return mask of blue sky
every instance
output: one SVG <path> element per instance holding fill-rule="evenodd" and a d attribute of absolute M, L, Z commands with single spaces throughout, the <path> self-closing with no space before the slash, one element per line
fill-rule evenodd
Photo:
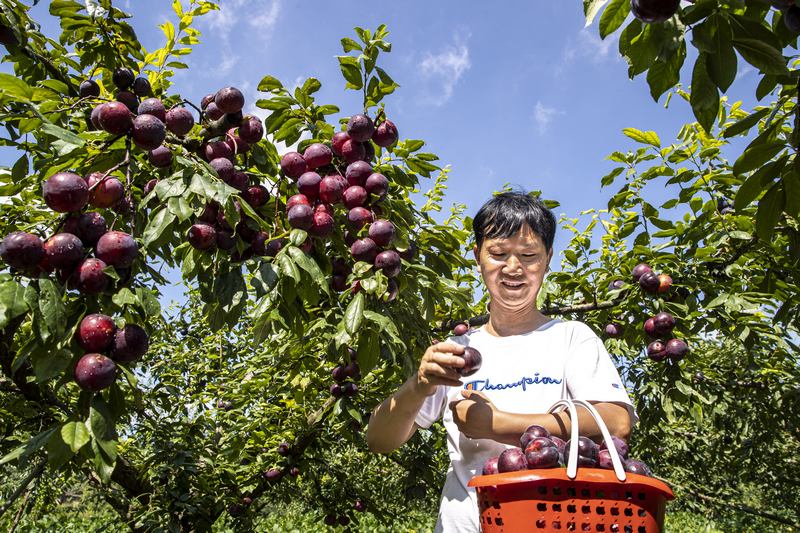
<path fill-rule="evenodd" d="M 358 2 L 353 0 L 300 2 L 285 0 L 223 0 L 221 9 L 198 20 L 202 43 L 185 60 L 191 68 L 177 74 L 175 90 L 192 100 L 231 84 L 244 90 L 249 108 L 258 97 L 255 87 L 264 74 L 271 74 L 291 86 L 312 75 L 324 83 L 317 102 L 337 104 L 345 116 L 360 110 L 360 94 L 345 89 L 334 55 L 341 54 L 340 37 L 351 36 L 354 25 L 370 28 L 387 23 L 394 52 L 385 55 L 381 64 L 402 87 L 386 99 L 387 114 L 398 126 L 401 137 L 424 139 L 444 164 L 453 166 L 446 201 L 465 203 L 471 216 L 490 195 L 506 183 L 543 191 L 544 196 L 562 203 L 555 213 L 573 216 L 588 208 L 603 208 L 613 190 L 601 190 L 599 178 L 613 167 L 604 157 L 614 150 L 626 150 L 636 145 L 620 132 L 626 127 L 655 130 L 665 144 L 670 142 L 684 123 L 693 120 L 688 104 L 676 97 L 668 110 L 651 99 L 644 76 L 629 81 L 626 64 L 618 53 L 616 35 L 601 42 L 595 26 L 585 29 L 581 1 L 512 1 L 497 3 L 452 1 Z M 157 24 L 175 19 L 168 1 L 134 0 L 114 4 L 133 13 L 133 24 L 142 43 L 150 50 L 160 47 L 164 38 Z M 740 74 L 728 94 L 752 102 L 757 73 L 740 61 Z M 32 11 L 53 36 L 57 30 L 43 2 Z M 669 189 L 651 190 L 656 206 L 672 194 Z M 564 248 L 569 236 L 563 231 L 556 240 L 556 252 Z M 7 164 L 8 150 L 0 153 L 0 162 Z"/>

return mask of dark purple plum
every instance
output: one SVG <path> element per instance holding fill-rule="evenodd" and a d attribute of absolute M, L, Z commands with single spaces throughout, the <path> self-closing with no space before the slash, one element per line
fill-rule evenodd
<path fill-rule="evenodd" d="M 610 282 L 608 286 L 609 291 L 622 289 L 624 286 L 624 281 L 620 279 L 615 279 Z"/>
<path fill-rule="evenodd" d="M 613 464 L 611 458 L 610 453 L 608 449 L 601 449 L 598 453 L 598 467 L 602 469 L 613 469 Z"/>
<path fill-rule="evenodd" d="M 323 166 L 329 165 L 331 163 L 333 155 L 330 149 L 325 144 L 319 143 L 315 143 L 308 146 L 303 153 L 303 157 L 309 170 L 313 170 Z"/>
<path fill-rule="evenodd" d="M 205 114 L 210 120 L 215 121 L 220 119 L 226 114 L 221 111 L 218 107 L 215 102 L 211 101 L 205 109 Z"/>
<path fill-rule="evenodd" d="M 302 155 L 297 152 L 289 152 L 284 154 L 280 163 L 281 169 L 286 176 L 297 179 L 308 170 L 307 164 Z"/>
<path fill-rule="evenodd" d="M 374 266 L 376 270 L 380 270 L 388 277 L 395 277 L 400 273 L 401 267 L 401 260 L 399 254 L 393 250 L 386 250 L 377 254 L 377 255 L 374 261 Z"/>
<path fill-rule="evenodd" d="M 379 246 L 388 246 L 392 241 L 394 239 L 395 231 L 394 225 L 389 221 L 384 219 L 380 219 L 371 224 L 368 231 L 368 236 Z"/>
<path fill-rule="evenodd" d="M 289 209 L 287 216 L 289 224 L 294 228 L 306 230 L 310 229 L 314 222 L 314 214 L 313 210 L 310 206 L 302 204 L 298 204 Z"/>
<path fill-rule="evenodd" d="M 352 139 L 348 139 L 342 144 L 341 153 L 342 151 L 342 156 L 348 164 L 358 161 L 362 161 L 365 157 L 366 152 L 363 144 Z"/>
<path fill-rule="evenodd" d="M 328 212 L 322 211 L 314 211 L 313 223 L 309 230 L 308 230 L 311 235 L 318 237 L 324 237 L 329 235 L 332 233 L 334 225 L 334 219 Z"/>
<path fill-rule="evenodd" d="M 628 445 L 626 441 L 616 436 L 612 435 L 611 440 L 619 455 L 623 459 L 628 458 L 629 449 Z M 606 441 L 604 440 L 600 446 L 600 451 L 608 448 Z"/>
<path fill-rule="evenodd" d="M 338 203 L 342 200 L 342 196 L 344 188 L 342 183 L 338 176 L 334 175 L 329 175 L 322 178 L 322 179 L 319 185 L 319 197 L 320 201 L 330 204 Z"/>
<path fill-rule="evenodd" d="M 467 377 L 473 375 L 481 368 L 482 362 L 482 354 L 476 349 L 467 345 L 461 357 L 465 360 L 465 366 L 455 370 L 463 377 Z M 377 257 L 376 262 L 377 264 Z"/>
<path fill-rule="evenodd" d="M 373 173 L 372 167 L 368 162 L 358 160 L 348 165 L 345 172 L 345 176 L 349 185 L 357 185 L 363 187 L 366 183 L 367 178 Z"/>
<path fill-rule="evenodd" d="M 466 335 L 469 330 L 469 325 L 465 323 L 459 323 L 454 326 L 452 332 L 453 330 L 453 335 L 458 336 Z"/>
<path fill-rule="evenodd" d="M 244 200 L 250 205 L 255 208 L 261 207 L 267 203 L 269 199 L 269 192 L 262 184 L 248 187 L 243 196 Z"/>
<path fill-rule="evenodd" d="M 116 377 L 117 367 L 113 360 L 106 356 L 98 353 L 86 353 L 78 362 L 74 370 L 74 378 L 77 384 L 84 390 L 95 392 L 102 390 L 110 386 L 114 381 Z"/>
<path fill-rule="evenodd" d="M 530 425 L 525 431 L 520 438 L 520 448 L 525 449 L 531 441 L 537 438 L 550 438 L 550 434 L 547 429 L 539 425 Z"/>
<path fill-rule="evenodd" d="M 82 98 L 92 97 L 96 97 L 100 95 L 100 88 L 96 81 L 88 79 L 81 82 L 79 88 L 79 96 Z"/>
<path fill-rule="evenodd" d="M 664 22 L 674 16 L 680 5 L 680 0 L 631 0 L 631 11 L 634 16 L 641 21 L 649 24 L 660 23 Z"/>
<path fill-rule="evenodd" d="M 80 323 L 76 335 L 76 340 L 81 347 L 88 352 L 104 352 L 111 348 L 117 328 L 112 318 L 103 314 L 91 314 L 85 316 Z"/>
<path fill-rule="evenodd" d="M 119 91 L 115 96 L 116 100 L 120 102 L 126 106 L 131 113 L 136 113 L 138 107 L 139 101 L 136 95 L 129 91 Z"/>
<path fill-rule="evenodd" d="M 368 238 L 357 239 L 351 246 L 351 254 L 356 261 L 364 261 L 370 263 L 374 262 L 377 255 L 377 246 L 372 239 Z"/>
<path fill-rule="evenodd" d="M 52 210 L 63 213 L 68 212 L 78 211 L 85 207 L 89 199 L 89 187 L 84 179 L 80 176 L 74 173 L 68 172 L 60 172 L 50 177 L 43 185 L 43 195 L 45 202 Z"/>
<path fill-rule="evenodd" d="M 515 448 L 506 449 L 499 455 L 497 468 L 499 473 L 518 471 L 527 469 L 527 461 L 525 455 L 521 449 L 514 447 Z"/>
<path fill-rule="evenodd" d="M 245 115 L 242 120 L 238 132 L 240 137 L 247 143 L 254 144 L 260 141 L 263 137 L 264 131 L 262 122 L 258 117 L 250 115 Z"/>
<path fill-rule="evenodd" d="M 638 282 L 640 278 L 644 273 L 648 272 L 652 272 L 652 268 L 646 263 L 640 263 L 635 266 L 632 271 L 631 274 L 634 280 Z"/>
<path fill-rule="evenodd" d="M 83 259 L 84 249 L 82 242 L 77 236 L 66 232 L 61 232 L 50 237 L 44 243 L 45 256 L 43 260 L 43 265 L 46 270 L 59 269 L 68 269 L 74 267 Z"/>
<path fill-rule="evenodd" d="M 377 126 L 371 137 L 373 142 L 380 147 L 387 147 L 395 143 L 398 138 L 398 131 L 395 124 L 391 121 L 387 119 Z"/>
<path fill-rule="evenodd" d="M 498 466 L 499 456 L 494 456 L 496 457 L 491 457 L 485 461 L 482 470 L 482 475 L 492 475 L 498 473 Z"/>
<path fill-rule="evenodd" d="M 363 187 L 356 185 L 351 185 L 344 190 L 343 195 L 343 203 L 348 210 L 356 207 L 361 207 L 365 205 L 369 195 Z"/>
<path fill-rule="evenodd" d="M 643 273 L 639 279 L 639 284 L 642 290 L 648 293 L 653 294 L 657 293 L 660 283 L 658 277 L 653 271 Z"/>
<path fill-rule="evenodd" d="M 614 323 L 609 323 L 604 327 L 604 331 L 606 335 L 610 338 L 617 338 L 623 336 L 623 328 L 620 324 Z"/>
<path fill-rule="evenodd" d="M 45 256 L 44 244 L 40 238 L 33 234 L 25 232 L 17 231 L 6 236 L 0 243 L 0 256 L 8 265 L 17 270 L 24 271 L 30 271 L 36 268 Z"/>
<path fill-rule="evenodd" d="M 172 165 L 173 157 L 171 150 L 166 146 L 162 145 L 148 152 L 148 159 L 152 165 L 157 168 L 166 168 Z"/>
<path fill-rule="evenodd" d="M 94 130 L 98 130 L 103 129 L 100 123 L 99 118 L 101 112 L 103 108 L 106 104 L 102 103 L 93 108 L 90 115 L 90 121 L 94 129 Z"/>
<path fill-rule="evenodd" d="M 669 340 L 666 345 L 665 349 L 666 355 L 675 361 L 679 361 L 683 359 L 688 351 L 688 346 L 685 341 L 675 338 Z"/>
<path fill-rule="evenodd" d="M 132 129 L 133 123 L 130 110 L 123 102 L 113 101 L 103 105 L 99 112 L 98 121 L 102 129 L 111 134 L 118 135 L 127 133 Z"/>
<path fill-rule="evenodd" d="M 94 258 L 89 258 L 82 261 L 75 271 L 77 289 L 83 294 L 98 294 L 104 291 L 107 287 L 111 279 L 104 271 L 106 264 L 101 260 Z"/>
<path fill-rule="evenodd" d="M 149 337 L 143 328 L 135 324 L 126 324 L 123 328 L 116 330 L 111 352 L 111 356 L 116 362 L 123 363 L 130 363 L 139 360 L 146 353 L 149 346 Z"/>
<path fill-rule="evenodd" d="M 658 333 L 656 331 L 654 319 L 653 317 L 646 319 L 643 328 L 645 332 L 650 338 L 654 338 L 658 337 Z"/>
<path fill-rule="evenodd" d="M 346 141 L 350 140 L 349 135 L 345 132 L 338 132 L 333 135 L 331 143 L 331 148 L 333 153 L 337 156 L 342 156 L 342 147 Z"/>
<path fill-rule="evenodd" d="M 623 463 L 625 471 L 631 473 L 645 476 L 652 477 L 652 472 L 648 465 L 642 461 L 632 458 L 627 460 Z"/>
<path fill-rule="evenodd" d="M 166 109 L 161 100 L 157 98 L 147 98 L 140 103 L 137 109 L 137 114 L 142 115 L 146 114 L 151 115 L 159 119 L 162 123 L 166 121 Z"/>
<path fill-rule="evenodd" d="M 227 184 L 241 192 L 247 191 L 249 182 L 249 177 L 245 172 L 236 170 L 233 174 L 229 179 L 225 181 Z"/>
<path fill-rule="evenodd" d="M 650 359 L 654 361 L 659 362 L 663 360 L 667 357 L 666 347 L 664 343 L 660 340 L 653 340 L 647 347 L 647 354 Z"/>
<path fill-rule="evenodd" d="M 374 124 L 371 118 L 364 114 L 355 114 L 349 120 L 347 126 L 347 132 L 351 139 L 357 142 L 364 142 L 370 139 L 375 129 Z"/>
<path fill-rule="evenodd" d="M 354 383 L 348 382 L 341 385 L 343 395 L 348 397 L 352 397 L 356 395 L 358 391 L 358 386 Z"/>
<path fill-rule="evenodd" d="M 134 75 L 132 71 L 127 68 L 122 67 L 115 69 L 112 75 L 112 81 L 117 88 L 121 90 L 126 89 L 132 85 L 134 81 Z"/>
<path fill-rule="evenodd" d="M 174 107 L 167 111 L 165 123 L 167 129 L 174 134 L 178 136 L 183 136 L 190 132 L 193 127 L 195 122 L 191 111 L 183 107 Z"/>
<path fill-rule="evenodd" d="M 119 231 L 109 231 L 99 238 L 96 247 L 96 256 L 110 266 L 125 268 L 130 267 L 134 260 L 138 254 L 138 246 L 136 242 L 129 234 Z"/>
<path fill-rule="evenodd" d="M 89 189 L 89 204 L 95 207 L 102 208 L 107 208 L 112 207 L 119 203 L 123 198 L 125 193 L 124 186 L 120 180 L 114 176 L 105 176 L 105 172 L 93 172 L 86 177 L 86 182 Z"/>
<path fill-rule="evenodd" d="M 218 157 L 210 161 L 209 164 L 214 170 L 220 179 L 227 182 L 233 177 L 235 170 L 233 163 L 228 159 L 224 157 Z"/>
<path fill-rule="evenodd" d="M 560 458 L 558 448 L 552 440 L 546 437 L 537 437 L 532 440 L 524 450 L 528 468 L 551 468 L 557 466 Z"/>
<path fill-rule="evenodd" d="M 374 162 L 375 156 L 375 148 L 371 142 L 367 141 L 362 144 L 364 148 L 365 155 L 364 156 L 363 161 L 370 163 Z"/>
<path fill-rule="evenodd" d="M 201 223 L 197 223 L 192 225 L 188 231 L 187 239 L 193 247 L 199 250 L 208 250 L 213 248 L 216 244 L 217 237 L 215 228 L 209 224 Z"/>
<path fill-rule="evenodd" d="M 377 173 L 372 173 L 367 179 L 365 185 L 367 192 L 379 199 L 381 199 L 385 197 L 388 191 L 389 183 L 387 178 L 383 174 Z"/>
<path fill-rule="evenodd" d="M 407 248 L 403 250 L 397 250 L 403 260 L 410 262 L 416 257 L 417 249 L 416 243 L 414 241 L 410 241 Z"/>
<path fill-rule="evenodd" d="M 132 138 L 134 143 L 139 147 L 145 150 L 152 150 L 160 146 L 164 141 L 166 134 L 166 129 L 164 123 L 153 115 L 146 114 L 137 116 L 133 121 L 132 132 Z"/>
<path fill-rule="evenodd" d="M 369 224 L 374 219 L 371 211 L 363 207 L 354 207 L 348 211 L 347 220 L 350 227 L 357 231 Z"/>
<path fill-rule="evenodd" d="M 222 113 L 230 114 L 240 112 L 244 105 L 244 96 L 240 90 L 234 87 L 228 87 L 221 89 L 215 94 L 214 101 L 217 107 Z"/>
<path fill-rule="evenodd" d="M 320 185 L 322 179 L 318 173 L 311 171 L 309 171 L 302 174 L 297 181 L 297 187 L 299 192 L 307 197 L 310 202 L 315 201 L 319 197 Z"/>
<path fill-rule="evenodd" d="M 204 152 L 207 160 L 212 161 L 218 158 L 225 158 L 233 161 L 235 155 L 233 151 L 225 141 L 215 141 L 206 144 Z"/>
<path fill-rule="evenodd" d="M 135 79 L 133 83 L 132 89 L 135 94 L 140 97 L 147 97 L 152 95 L 152 88 L 148 78 L 139 76 Z"/>
<path fill-rule="evenodd" d="M 653 322 L 656 335 L 665 335 L 671 332 L 675 325 L 675 318 L 670 313 L 664 312 L 660 312 L 653 317 Z"/>
<path fill-rule="evenodd" d="M 85 247 L 94 247 L 101 236 L 107 232 L 107 227 L 106 222 L 103 216 L 96 212 L 83 212 L 85 213 L 71 215 L 66 221 L 63 227 L 64 231 L 78 236 Z"/>
<path fill-rule="evenodd" d="M 579 437 L 577 445 L 578 447 L 578 465 L 581 466 L 593 467 L 597 464 L 599 449 L 598 445 L 590 439 L 586 437 Z M 571 440 L 566 443 L 564 451 L 564 456 L 568 461 L 572 442 Z"/>
<path fill-rule="evenodd" d="M 298 204 L 311 205 L 310 200 L 303 194 L 295 194 L 290 197 L 287 201 L 286 206 L 287 213 L 293 206 Z"/>

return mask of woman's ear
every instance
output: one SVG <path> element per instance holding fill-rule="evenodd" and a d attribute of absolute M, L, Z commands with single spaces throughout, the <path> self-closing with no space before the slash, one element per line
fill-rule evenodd
<path fill-rule="evenodd" d="M 479 250 L 477 246 L 478 245 L 474 245 L 473 250 L 473 254 L 475 259 L 478 272 L 481 273 L 480 259 Z"/>

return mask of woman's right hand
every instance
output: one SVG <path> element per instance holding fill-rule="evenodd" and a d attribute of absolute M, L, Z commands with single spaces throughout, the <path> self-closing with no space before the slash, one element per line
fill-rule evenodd
<path fill-rule="evenodd" d="M 421 361 L 416 378 L 417 387 L 427 396 L 434 393 L 436 385 L 455 386 L 464 386 L 456 369 L 465 366 L 464 358 L 460 356 L 464 353 L 464 346 L 451 342 L 441 342 L 428 347 Z"/>

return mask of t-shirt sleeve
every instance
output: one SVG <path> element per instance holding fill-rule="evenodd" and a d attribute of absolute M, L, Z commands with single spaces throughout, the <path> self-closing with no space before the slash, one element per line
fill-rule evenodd
<path fill-rule="evenodd" d="M 446 398 L 446 387 L 439 385 L 434 393 L 427 397 L 422 406 L 415 419 L 415 423 L 420 427 L 427 429 L 443 415 Z"/>
<path fill-rule="evenodd" d="M 594 334 L 586 325 L 581 324 L 574 337 L 568 357 L 565 370 L 565 375 L 569 397 L 589 401 L 616 402 L 627 404 L 633 425 L 638 419 L 629 396 L 625 389 L 619 374 L 601 339 Z"/>

